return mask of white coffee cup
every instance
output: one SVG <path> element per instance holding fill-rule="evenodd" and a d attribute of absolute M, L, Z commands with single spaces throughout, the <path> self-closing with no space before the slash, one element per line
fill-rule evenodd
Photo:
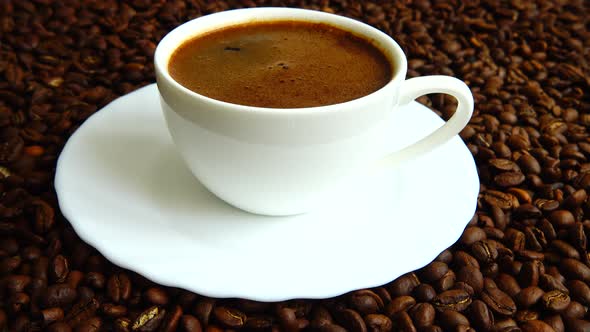
<path fill-rule="evenodd" d="M 468 87 L 460 80 L 447 76 L 426 76 L 406 80 L 407 60 L 401 48 L 393 39 L 373 27 L 349 18 L 317 11 L 287 8 L 253 8 L 221 12 L 198 18 L 181 25 L 164 37 L 158 45 L 155 54 L 155 69 L 164 115 L 174 143 L 191 171 L 207 189 L 231 205 L 252 213 L 278 216 L 304 213 L 322 203 L 343 180 L 370 164 L 380 160 L 394 162 L 423 154 L 444 143 L 457 134 L 467 123 L 473 111 L 473 97 Z M 174 80 L 168 72 L 168 64 L 171 54 L 185 41 L 199 35 L 228 26 L 252 22 L 273 20 L 299 20 L 307 22 L 319 22 L 336 26 L 373 41 L 393 63 L 394 73 L 391 81 L 382 88 L 368 95 L 348 102 L 325 106 L 291 109 L 262 108 L 234 104 L 212 99 L 187 89 Z M 456 112 L 445 124 L 423 139 L 393 154 L 387 151 L 392 138 L 387 125 L 398 109 L 422 95 L 432 93 L 445 93 L 454 96 L 459 103 Z M 407 126 L 421 126 L 418 122 Z"/>

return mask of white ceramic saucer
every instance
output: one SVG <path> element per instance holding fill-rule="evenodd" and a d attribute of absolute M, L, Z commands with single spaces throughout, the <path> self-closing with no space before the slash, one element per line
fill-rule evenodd
<path fill-rule="evenodd" d="M 422 267 L 455 242 L 474 213 L 479 186 L 477 172 L 470 152 L 458 137 L 425 156 L 394 169 L 383 169 L 368 173 L 319 210 L 302 215 L 287 217 L 267 217 L 249 214 L 230 206 L 209 193 L 192 175 L 174 149 L 161 112 L 157 87 L 153 84 L 115 100 L 90 118 L 72 135 L 59 158 L 55 182 L 61 210 L 81 237 L 114 263 L 137 272 L 161 284 L 183 288 L 212 297 L 236 297 L 267 301 L 275 301 L 296 298 L 322 298 L 334 296 L 356 289 L 382 285 L 409 271 Z M 408 144 L 442 124 L 442 120 L 427 108 L 414 102 L 399 112 L 398 121 L 391 123 L 392 131 L 412 123 L 420 127 L 407 142 L 392 142 L 392 149 Z"/>

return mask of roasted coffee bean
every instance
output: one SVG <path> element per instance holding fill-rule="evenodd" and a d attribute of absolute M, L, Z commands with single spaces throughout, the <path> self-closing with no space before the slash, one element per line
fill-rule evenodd
<path fill-rule="evenodd" d="M 367 314 L 376 313 L 380 310 L 384 308 L 384 304 L 381 298 L 374 292 L 370 290 L 362 290 L 354 292 L 350 295 L 350 304 L 353 308 L 357 310 L 362 314 Z"/>
<path fill-rule="evenodd" d="M 392 322 L 390 318 L 384 315 L 380 314 L 367 314 L 364 318 L 367 329 L 370 332 L 386 332 L 391 331 L 393 326 Z"/>
<path fill-rule="evenodd" d="M 566 258 L 561 261 L 560 267 L 560 271 L 567 277 L 584 281 L 589 282 L 590 280 L 590 268 L 581 262 L 577 260 L 570 258 Z"/>
<path fill-rule="evenodd" d="M 549 310 L 558 312 L 563 310 L 569 306 L 570 302 L 570 297 L 565 293 L 558 290 L 553 290 L 548 292 L 543 295 L 542 300 L 544 307 Z"/>
<path fill-rule="evenodd" d="M 505 273 L 502 273 L 498 275 L 496 279 L 496 283 L 497 287 L 509 295 L 509 296 L 513 297 L 521 291 L 521 287 L 519 285 L 517 281 L 514 277 L 510 275 Z"/>
<path fill-rule="evenodd" d="M 392 297 L 395 297 L 405 295 L 410 295 L 413 289 L 421 283 L 415 273 L 408 273 L 398 278 L 390 284 L 388 289 Z"/>
<path fill-rule="evenodd" d="M 247 317 L 244 313 L 232 308 L 222 307 L 215 307 L 213 310 L 213 314 L 216 320 L 223 325 L 232 328 L 240 328 L 245 324 Z"/>
<path fill-rule="evenodd" d="M 565 322 L 565 326 L 567 327 L 567 331 L 570 332 L 583 332 L 590 331 L 590 322 L 586 320 L 578 319 L 566 319 Z"/>
<path fill-rule="evenodd" d="M 68 277 L 69 269 L 68 262 L 65 257 L 61 255 L 57 255 L 57 256 L 53 258 L 50 268 L 52 278 L 57 282 L 63 282 Z M 74 287 L 76 286 L 71 286 Z"/>
<path fill-rule="evenodd" d="M 244 326 L 246 329 L 261 330 L 268 329 L 272 328 L 273 324 L 273 318 L 270 316 L 264 316 L 260 315 L 262 316 L 248 316 L 246 322 Z"/>
<path fill-rule="evenodd" d="M 334 317 L 339 325 L 343 327 L 349 331 L 362 332 L 366 332 L 367 330 L 366 324 L 360 314 L 353 310 L 349 309 L 343 309 L 335 313 Z"/>
<path fill-rule="evenodd" d="M 54 307 L 67 305 L 72 303 L 76 300 L 77 294 L 76 290 L 67 284 L 56 284 L 48 287 L 45 294 L 44 299 L 44 303 L 46 307 Z"/>
<path fill-rule="evenodd" d="M 197 318 L 191 315 L 183 315 L 181 318 L 180 326 L 181 324 L 183 331 L 190 332 L 201 332 L 202 328 L 201 324 Z"/>
<path fill-rule="evenodd" d="M 96 332 L 100 331 L 103 325 L 103 321 L 98 317 L 93 317 L 77 325 L 75 332 Z"/>
<path fill-rule="evenodd" d="M 166 311 L 161 308 L 156 306 L 152 306 L 141 313 L 137 317 L 132 323 L 131 328 L 133 331 L 148 332 L 156 331 L 164 319 Z"/>
<path fill-rule="evenodd" d="M 172 332 L 176 331 L 183 313 L 182 308 L 178 305 L 176 305 L 167 312 L 163 322 L 162 323 L 160 327 L 159 331 L 164 332 Z"/>
<path fill-rule="evenodd" d="M 523 332 L 554 332 L 554 330 L 551 326 L 544 322 L 540 320 L 529 320 L 524 323 L 520 326 Z"/>
<path fill-rule="evenodd" d="M 70 332 L 72 331 L 72 327 L 71 327 L 67 324 L 63 322 L 57 322 L 48 326 L 48 328 L 47 328 L 49 332 Z"/>
<path fill-rule="evenodd" d="M 395 316 L 395 320 L 393 325 L 399 330 L 401 331 L 416 332 L 417 330 L 408 313 L 404 311 Z"/>
<path fill-rule="evenodd" d="M 487 306 L 483 301 L 479 300 L 474 300 L 468 310 L 470 320 L 474 327 L 480 330 L 486 331 L 491 329 L 494 324 L 494 318 L 493 313 L 489 310 Z"/>
<path fill-rule="evenodd" d="M 456 276 L 457 277 L 457 281 L 461 281 L 466 283 L 473 288 L 474 294 L 479 294 L 483 289 L 484 278 L 480 270 L 473 266 L 468 265 L 461 268 L 458 272 Z"/>
<path fill-rule="evenodd" d="M 434 261 L 429 264 L 423 268 L 421 270 L 419 274 L 420 279 L 427 283 L 431 283 L 440 279 L 449 271 L 449 269 L 446 263 Z"/>
<path fill-rule="evenodd" d="M 417 286 L 413 289 L 412 295 L 416 301 L 423 302 L 430 302 L 436 296 L 436 292 L 434 288 L 432 286 L 428 284 L 421 284 Z"/>
<path fill-rule="evenodd" d="M 418 329 L 432 325 L 433 325 L 436 313 L 434 307 L 429 303 L 418 303 L 412 307 L 409 311 L 410 316 L 415 325 Z"/>
<path fill-rule="evenodd" d="M 463 244 L 467 246 L 471 246 L 473 243 L 487 239 L 487 236 L 485 232 L 482 228 L 475 226 L 470 226 L 472 227 L 467 227 L 464 231 L 459 241 Z"/>
<path fill-rule="evenodd" d="M 82 301 L 75 303 L 69 311 L 67 311 L 64 321 L 70 325 L 70 326 L 74 327 L 83 322 L 89 319 L 94 316 L 96 312 L 100 305 L 95 298 L 86 301 Z"/>
<path fill-rule="evenodd" d="M 442 326 L 449 330 L 455 329 L 457 326 L 462 325 L 469 326 L 469 320 L 461 313 L 454 310 L 445 310 L 437 314 Z"/>
<path fill-rule="evenodd" d="M 408 310 L 411 307 L 416 304 L 416 300 L 413 297 L 409 296 L 400 296 L 393 298 L 391 302 L 387 305 L 385 311 L 388 316 L 391 316 L 397 313 Z"/>
<path fill-rule="evenodd" d="M 162 305 L 160 306 L 166 305 L 169 301 L 168 296 L 164 290 L 160 288 L 156 287 L 151 287 L 145 291 L 143 295 L 146 300 L 147 301 L 152 304 L 157 305 Z"/>
<path fill-rule="evenodd" d="M 119 273 L 110 277 L 107 283 L 107 292 L 112 301 L 116 302 L 125 301 L 129 299 L 131 295 L 131 283 L 127 275 L 123 273 Z"/>
<path fill-rule="evenodd" d="M 590 305 L 590 287 L 586 283 L 579 280 L 572 280 L 567 282 L 567 290 L 569 290 L 569 293 L 573 299 L 587 306 Z M 564 291 L 560 289 L 562 292 Z M 563 292 L 566 293 L 568 292 Z"/>
<path fill-rule="evenodd" d="M 286 331 L 293 331 L 297 330 L 297 317 L 294 309 L 286 307 L 285 307 L 278 309 L 277 314 L 281 327 Z"/>
<path fill-rule="evenodd" d="M 521 290 L 515 297 L 515 301 L 520 308 L 528 308 L 536 304 L 544 295 L 544 291 L 540 288 L 536 286 L 531 286 Z"/>
<path fill-rule="evenodd" d="M 193 310 L 194 315 L 197 317 L 202 324 L 207 325 L 209 324 L 209 320 L 214 307 L 215 301 L 216 300 L 206 298 L 198 301 L 195 306 Z"/>
<path fill-rule="evenodd" d="M 583 305 L 578 302 L 575 301 L 571 301 L 569 305 L 565 308 L 565 310 L 561 313 L 563 317 L 577 319 L 582 319 L 586 313 L 586 309 Z"/>
<path fill-rule="evenodd" d="M 521 287 L 537 286 L 539 282 L 541 265 L 540 261 L 534 260 L 532 261 L 528 261 L 524 263 L 518 276 L 519 285 L 523 286 Z"/>
<path fill-rule="evenodd" d="M 481 298 L 488 306 L 491 310 L 499 314 L 509 316 L 513 315 L 516 311 L 516 305 L 511 297 L 507 294 L 498 288 L 494 285 L 485 285 L 482 293 Z"/>
<path fill-rule="evenodd" d="M 553 315 L 544 318 L 543 321 L 552 327 L 555 331 L 556 332 L 565 332 L 565 328 L 564 323 L 560 315 Z"/>
<path fill-rule="evenodd" d="M 439 294 L 439 295 L 434 298 L 433 303 L 436 309 L 440 311 L 448 310 L 461 311 L 465 310 L 472 302 L 471 296 L 463 290 L 449 290 Z"/>
<path fill-rule="evenodd" d="M 101 306 L 102 312 L 106 315 L 110 317 L 116 317 L 114 318 L 125 316 L 127 313 L 127 307 L 126 307 L 122 305 L 118 305 L 110 303 L 106 303 Z"/>

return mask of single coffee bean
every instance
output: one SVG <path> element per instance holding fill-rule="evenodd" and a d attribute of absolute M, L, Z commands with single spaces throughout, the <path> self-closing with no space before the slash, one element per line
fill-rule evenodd
<path fill-rule="evenodd" d="M 70 332 L 72 331 L 72 327 L 71 327 L 67 324 L 63 322 L 57 322 L 48 326 L 47 330 L 49 331 L 47 332 Z"/>
<path fill-rule="evenodd" d="M 473 243 L 487 239 L 486 233 L 485 232 L 482 228 L 475 226 L 470 226 L 472 227 L 467 227 L 464 231 L 459 240 L 459 242 L 467 246 L 471 246 Z"/>
<path fill-rule="evenodd" d="M 83 322 L 89 319 L 94 316 L 96 312 L 99 307 L 99 302 L 93 298 L 86 301 L 80 301 L 74 304 L 70 310 L 66 314 L 64 321 L 70 326 L 74 327 Z"/>
<path fill-rule="evenodd" d="M 568 243 L 564 241 L 560 240 L 553 240 L 551 243 L 551 247 L 553 248 L 562 255 L 562 256 L 579 260 L 580 259 L 580 255 L 576 248 Z"/>
<path fill-rule="evenodd" d="M 417 330 L 409 315 L 406 311 L 404 311 L 395 316 L 394 326 L 399 330 L 402 331 L 414 332 L 417 332 Z"/>
<path fill-rule="evenodd" d="M 103 274 L 98 272 L 90 272 L 86 274 L 84 279 L 84 283 L 96 289 L 103 289 L 106 283 L 106 280 Z"/>
<path fill-rule="evenodd" d="M 53 308 L 49 308 L 41 310 L 41 316 L 42 314 L 44 324 L 49 325 L 50 323 L 62 320 L 64 317 L 64 312 L 62 308 L 56 307 L 51 307 Z"/>
<path fill-rule="evenodd" d="M 561 261 L 560 268 L 560 272 L 564 274 L 567 277 L 584 281 L 589 282 L 590 280 L 590 268 L 581 262 L 577 260 L 570 258 L 566 258 Z"/>
<path fill-rule="evenodd" d="M 139 315 L 132 323 L 131 328 L 133 331 L 148 332 L 156 331 L 161 324 L 164 319 L 166 311 L 161 308 L 156 306 L 152 306 L 141 313 Z"/>
<path fill-rule="evenodd" d="M 556 332 L 565 332 L 565 328 L 564 323 L 560 315 L 554 315 L 546 317 L 542 320 L 552 327 L 555 331 Z"/>
<path fill-rule="evenodd" d="M 319 328 L 322 326 L 326 325 L 333 324 L 333 319 L 327 308 L 321 305 L 316 305 L 312 310 L 311 315 L 312 319 L 311 324 L 314 328 Z"/>
<path fill-rule="evenodd" d="M 590 331 L 590 322 L 586 320 L 578 319 L 566 319 L 565 322 L 565 326 L 567 327 L 567 331 L 570 332 L 585 332 Z"/>
<path fill-rule="evenodd" d="M 449 271 L 449 269 L 446 263 L 435 261 L 433 261 L 420 270 L 419 275 L 420 279 L 427 283 L 431 283 L 440 279 Z"/>
<path fill-rule="evenodd" d="M 524 263 L 520 272 L 518 276 L 519 285 L 522 287 L 537 286 L 539 282 L 541 263 L 542 262 L 535 260 L 531 261 L 524 262 Z"/>
<path fill-rule="evenodd" d="M 435 310 L 433 306 L 429 303 L 418 303 L 412 307 L 408 312 L 413 321 L 415 326 L 419 329 L 423 327 L 429 326 L 434 323 L 435 315 Z"/>
<path fill-rule="evenodd" d="M 114 275 L 110 277 L 107 283 L 107 293 L 113 302 L 125 301 L 129 299 L 131 295 L 131 283 L 127 275 L 123 273 L 119 273 Z"/>
<path fill-rule="evenodd" d="M 325 325 L 320 328 L 319 331 L 324 332 L 347 332 L 348 330 L 336 324 L 327 324 L 329 325 Z"/>
<path fill-rule="evenodd" d="M 540 288 L 536 286 L 532 286 L 522 289 L 515 297 L 515 301 L 518 305 L 520 307 L 524 308 L 528 308 L 536 304 L 544 295 L 544 291 Z"/>
<path fill-rule="evenodd" d="M 590 287 L 586 283 L 579 280 L 572 280 L 567 282 L 569 293 L 573 299 L 587 306 L 590 304 Z"/>
<path fill-rule="evenodd" d="M 569 293 L 569 290 L 562 283 L 552 276 L 548 274 L 545 273 L 540 276 L 539 280 L 539 284 L 542 289 L 546 291 L 557 290 L 567 294 Z"/>
<path fill-rule="evenodd" d="M 580 303 L 575 301 L 571 301 L 570 303 L 561 314 L 565 318 L 581 319 L 585 316 L 586 312 L 586 308 L 581 304 Z"/>
<path fill-rule="evenodd" d="M 169 301 L 168 296 L 165 291 L 161 288 L 157 287 L 151 287 L 145 291 L 143 295 L 146 300 L 147 301 L 152 304 L 157 305 L 163 306 L 167 304 L 168 304 Z"/>
<path fill-rule="evenodd" d="M 559 228 L 568 228 L 574 226 L 575 222 L 575 219 L 573 215 L 570 211 L 566 210 L 556 210 L 551 213 L 549 219 L 554 226 L 554 227 Z"/>
<path fill-rule="evenodd" d="M 183 331 L 190 332 L 200 332 L 202 331 L 202 327 L 200 321 L 195 317 L 191 315 L 183 315 L 181 318 L 180 326 L 181 325 L 183 329 Z"/>
<path fill-rule="evenodd" d="M 286 307 L 282 307 L 284 308 L 280 308 L 277 312 L 277 315 L 279 319 L 280 324 L 283 330 L 288 331 L 296 331 L 298 326 L 297 321 L 297 317 L 294 309 Z"/>
<path fill-rule="evenodd" d="M 53 258 L 52 263 L 50 269 L 52 279 L 57 282 L 63 282 L 67 278 L 69 271 L 68 261 L 65 257 L 61 255 L 57 255 L 57 256 Z"/>
<path fill-rule="evenodd" d="M 179 305 L 176 305 L 168 311 L 160 327 L 159 331 L 164 332 L 172 332 L 176 331 L 178 326 L 179 326 L 180 320 L 183 314 L 182 309 Z"/>
<path fill-rule="evenodd" d="M 471 305 L 468 312 L 470 320 L 476 329 L 486 331 L 491 329 L 494 324 L 494 318 L 493 313 L 489 310 L 487 306 L 483 301 L 479 300 L 474 300 Z"/>
<path fill-rule="evenodd" d="M 474 257 L 467 253 L 463 251 L 456 251 L 453 257 L 453 261 L 455 265 L 460 266 L 464 266 L 469 265 L 473 266 L 477 268 L 480 268 L 479 262 Z"/>
<path fill-rule="evenodd" d="M 223 325 L 232 328 L 239 328 L 243 326 L 246 322 L 247 316 L 242 312 L 232 308 L 220 307 L 222 306 L 213 308 L 213 314 L 216 320 Z"/>
<path fill-rule="evenodd" d="M 196 304 L 193 310 L 194 315 L 198 318 L 201 323 L 205 326 L 209 324 L 209 320 L 215 303 L 215 300 L 207 298 L 204 299 L 200 300 L 196 303 Z"/>
<path fill-rule="evenodd" d="M 453 285 L 452 289 L 458 290 L 462 290 L 466 292 L 471 296 L 473 297 L 475 294 L 475 293 L 472 287 L 468 284 L 464 282 L 457 282 Z"/>
<path fill-rule="evenodd" d="M 55 284 L 48 287 L 44 299 L 44 303 L 46 307 L 55 307 L 64 306 L 73 303 L 77 297 L 77 293 L 75 289 L 71 287 L 67 284 Z"/>
<path fill-rule="evenodd" d="M 440 311 L 448 310 L 461 311 L 465 310 L 472 302 L 471 296 L 463 290 L 449 290 L 442 293 L 435 297 L 433 303 L 436 309 Z"/>
<path fill-rule="evenodd" d="M 498 288 L 494 285 L 484 285 L 484 290 L 482 293 L 481 298 L 488 306 L 491 310 L 499 314 L 509 316 L 515 314 L 516 310 L 516 305 L 511 297 L 507 294 Z"/>
<path fill-rule="evenodd" d="M 415 273 L 409 273 L 404 275 L 403 275 L 395 280 L 389 285 L 388 289 L 392 297 L 395 297 L 405 295 L 410 295 L 413 289 L 421 283 Z"/>
<path fill-rule="evenodd" d="M 551 326 L 544 322 L 540 320 L 529 320 L 520 326 L 523 332 L 554 332 L 554 330 Z"/>
<path fill-rule="evenodd" d="M 334 317 L 337 323 L 349 331 L 362 332 L 367 332 L 367 328 L 365 322 L 358 312 L 350 309 L 343 309 L 335 313 Z"/>
<path fill-rule="evenodd" d="M 413 297 L 409 296 L 399 296 L 394 298 L 393 298 L 391 302 L 387 305 L 385 311 L 387 315 L 391 317 L 393 315 L 400 312 L 406 311 L 411 307 L 416 304 L 416 301 Z"/>
<path fill-rule="evenodd" d="M 421 284 L 417 286 L 413 289 L 412 295 L 416 301 L 423 302 L 430 302 L 436 296 L 436 292 L 434 288 L 432 286 L 428 284 Z"/>
<path fill-rule="evenodd" d="M 79 324 L 78 324 L 75 331 L 78 332 L 96 332 L 100 331 L 103 325 L 103 324 L 102 320 L 98 317 L 93 317 Z"/>
<path fill-rule="evenodd" d="M 484 240 L 485 241 L 479 241 L 474 243 L 471 247 L 471 252 L 475 258 L 479 261 L 480 264 L 488 264 L 492 263 L 497 259 L 498 253 L 496 247 L 491 245 L 488 241 Z"/>
<path fill-rule="evenodd" d="M 543 295 L 542 300 L 544 307 L 549 310 L 557 312 L 561 311 L 567 308 L 571 301 L 569 296 L 565 293 L 558 290 L 553 290 L 548 292 Z"/>
<path fill-rule="evenodd" d="M 375 332 L 385 332 L 392 331 L 393 324 L 390 318 L 384 315 L 380 314 L 369 314 L 364 317 L 365 323 L 368 331 Z"/>
<path fill-rule="evenodd" d="M 472 287 L 475 294 L 479 294 L 483 289 L 483 284 L 484 278 L 480 270 L 473 266 L 468 265 L 463 267 L 458 271 L 457 275 L 457 281 L 461 281 L 466 283 Z"/>
<path fill-rule="evenodd" d="M 31 281 L 31 277 L 26 275 L 10 275 L 4 279 L 4 286 L 6 290 L 12 293 L 23 292 L 25 288 L 29 285 Z"/>
<path fill-rule="evenodd" d="M 453 270 L 448 270 L 441 278 L 434 283 L 434 286 L 437 291 L 442 292 L 451 289 L 454 285 L 456 278 L 456 276 Z"/>
<path fill-rule="evenodd" d="M 462 325 L 469 326 L 469 320 L 461 313 L 454 310 L 445 310 L 440 312 L 437 316 L 441 323 L 443 327 L 449 330 L 455 329 L 457 326 Z"/>
<path fill-rule="evenodd" d="M 358 311 L 362 314 L 367 314 L 376 313 L 384 307 L 384 304 L 381 298 L 374 292 L 370 290 L 358 290 L 360 291 L 353 292 L 350 296 L 350 303 L 351 307 Z"/>
<path fill-rule="evenodd" d="M 246 322 L 244 326 L 247 329 L 262 330 L 267 329 L 271 329 L 273 325 L 273 317 L 271 316 L 266 316 L 262 315 L 258 316 L 254 315 L 249 315 Z"/>
<path fill-rule="evenodd" d="M 122 305 L 118 305 L 110 303 L 104 303 L 106 304 L 102 304 L 101 308 L 103 313 L 108 316 L 116 318 L 125 316 L 127 313 L 127 309 L 126 307 Z"/>
<path fill-rule="evenodd" d="M 505 273 L 502 273 L 497 276 L 496 281 L 497 287 L 509 295 L 509 296 L 514 297 L 521 291 L 521 287 L 519 285 L 517 281 L 514 277 L 510 275 Z"/>

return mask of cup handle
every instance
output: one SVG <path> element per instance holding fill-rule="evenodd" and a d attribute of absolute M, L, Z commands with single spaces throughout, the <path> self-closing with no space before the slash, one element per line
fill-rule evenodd
<path fill-rule="evenodd" d="M 462 81 L 453 77 L 440 75 L 433 75 L 408 79 L 402 83 L 399 99 L 399 107 L 407 104 L 422 95 L 434 93 L 443 93 L 451 95 L 457 99 L 458 103 L 457 109 L 451 118 L 442 126 L 427 136 L 408 146 L 390 154 L 382 161 L 389 164 L 396 164 L 414 158 L 419 155 L 426 153 L 443 144 L 459 133 L 467 124 L 473 112 L 474 104 L 472 93 L 466 84 Z"/>

